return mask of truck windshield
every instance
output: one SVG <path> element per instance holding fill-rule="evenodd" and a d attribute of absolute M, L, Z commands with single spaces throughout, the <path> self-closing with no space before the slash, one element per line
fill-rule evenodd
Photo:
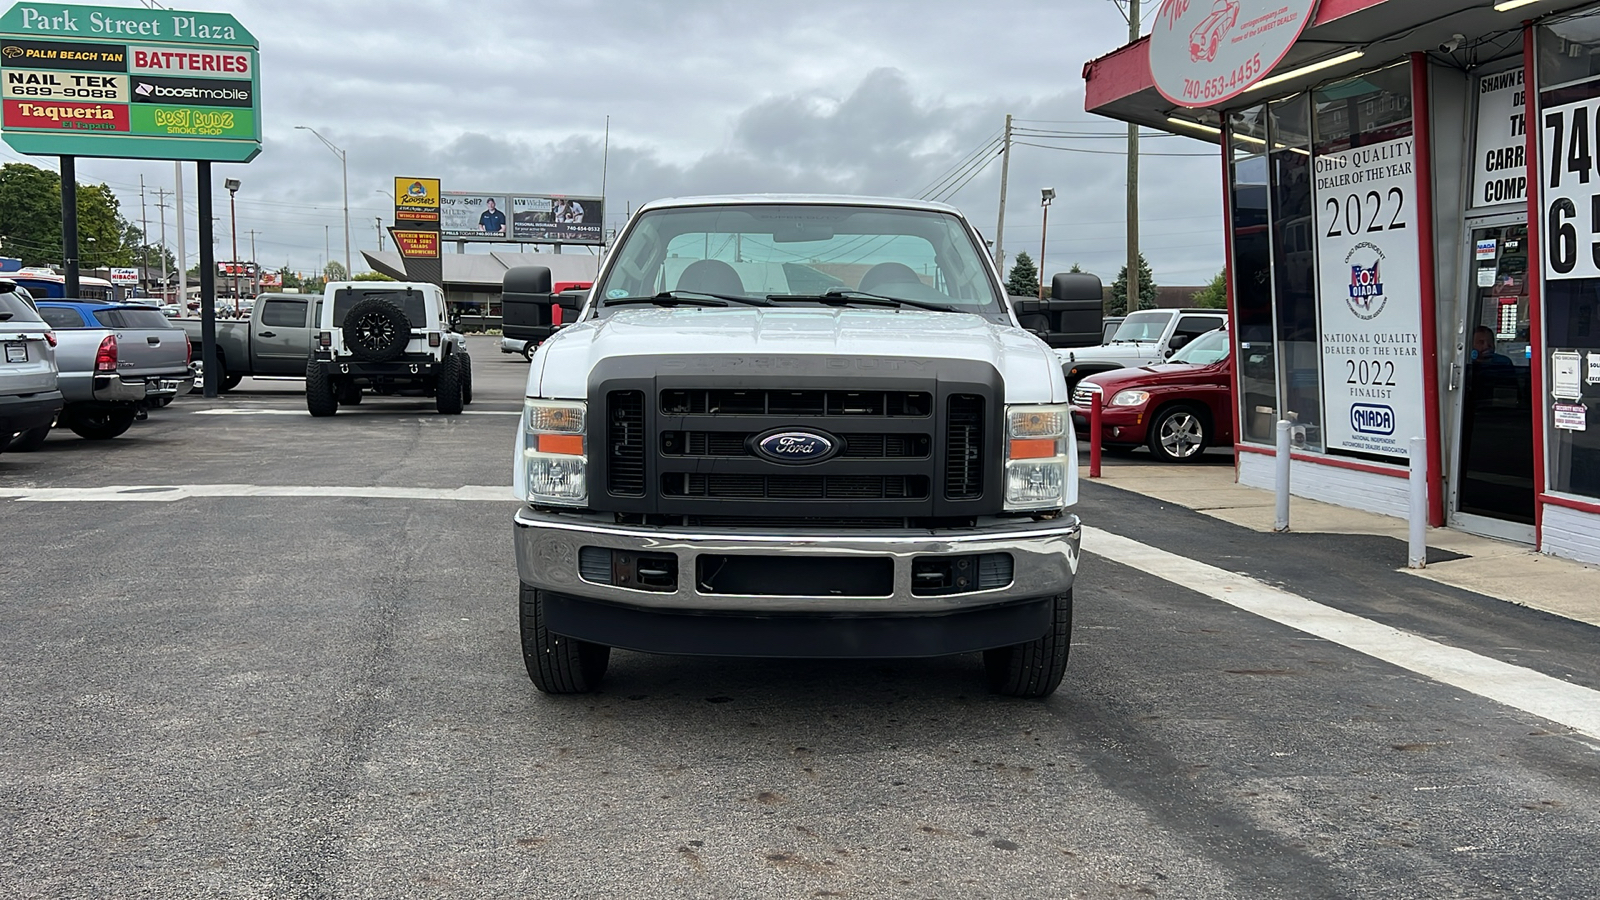
<path fill-rule="evenodd" d="M 359 302 L 373 296 L 381 296 L 400 308 L 415 328 L 425 327 L 427 320 L 424 295 L 418 290 L 368 289 L 341 289 L 335 293 L 333 309 L 333 328 L 341 327 L 348 312 Z"/>
<path fill-rule="evenodd" d="M 1171 311 L 1144 311 L 1130 314 L 1121 324 L 1112 339 L 1112 343 L 1125 341 L 1140 342 L 1159 341 L 1173 315 Z"/>
<path fill-rule="evenodd" d="M 732 204 L 658 209 L 643 214 L 626 233 L 605 276 L 592 295 L 602 301 L 598 313 L 607 316 L 632 304 L 605 305 L 604 301 L 654 297 L 673 291 L 680 297 L 720 298 L 715 307 L 739 306 L 734 297 L 795 307 L 815 304 L 890 307 L 903 300 L 905 308 L 945 308 L 1003 318 L 1006 312 L 981 249 L 960 218 L 948 212 L 887 207 L 813 204 Z"/>

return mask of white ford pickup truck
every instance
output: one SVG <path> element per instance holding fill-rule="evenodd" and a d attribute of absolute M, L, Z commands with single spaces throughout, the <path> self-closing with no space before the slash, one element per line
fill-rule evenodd
<path fill-rule="evenodd" d="M 942 204 L 873 198 L 758 195 L 657 201 L 639 208 L 611 250 L 575 323 L 559 327 L 533 356 L 514 454 L 521 632 L 527 672 L 539 690 L 581 693 L 598 687 L 613 647 L 671 654 L 783 657 L 916 657 L 982 651 L 991 691 L 1036 698 L 1054 692 L 1066 669 L 1079 545 L 1076 448 L 1063 373 L 1049 346 L 1019 326 L 983 242 L 958 211 Z M 505 274 L 505 301 L 553 303 L 549 269 L 525 266 Z M 1053 298 L 1100 297 L 1098 278 L 1058 275 Z M 1096 307 L 1069 328 L 1093 331 L 1101 317 Z"/>

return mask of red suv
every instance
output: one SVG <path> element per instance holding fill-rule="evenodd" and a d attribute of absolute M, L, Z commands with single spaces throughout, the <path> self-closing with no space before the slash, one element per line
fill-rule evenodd
<path fill-rule="evenodd" d="M 1146 443 L 1157 458 L 1175 462 L 1197 461 L 1208 446 L 1232 445 L 1232 354 L 1228 329 L 1219 329 L 1196 337 L 1160 365 L 1121 369 L 1088 376 L 1077 383 L 1072 396 L 1072 415 L 1080 436 L 1088 435 L 1091 399 L 1094 392 L 1102 395 L 1102 445 L 1109 450 L 1129 450 Z"/>

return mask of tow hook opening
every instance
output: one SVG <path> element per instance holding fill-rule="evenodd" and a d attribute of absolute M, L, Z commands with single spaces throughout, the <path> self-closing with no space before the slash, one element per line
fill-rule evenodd
<path fill-rule="evenodd" d="M 916 596 L 937 596 L 1000 588 L 1011 585 L 1015 561 L 1009 553 L 990 553 L 978 555 L 948 556 L 921 556 L 914 559 L 912 565 L 912 593 Z"/>

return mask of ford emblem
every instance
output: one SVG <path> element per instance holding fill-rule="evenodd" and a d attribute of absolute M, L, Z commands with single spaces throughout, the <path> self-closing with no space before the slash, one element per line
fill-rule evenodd
<path fill-rule="evenodd" d="M 830 458 L 838 452 L 840 444 L 837 438 L 817 432 L 789 430 L 767 433 L 754 439 L 754 450 L 756 454 L 773 461 L 786 464 L 803 464 L 819 462 Z"/>

